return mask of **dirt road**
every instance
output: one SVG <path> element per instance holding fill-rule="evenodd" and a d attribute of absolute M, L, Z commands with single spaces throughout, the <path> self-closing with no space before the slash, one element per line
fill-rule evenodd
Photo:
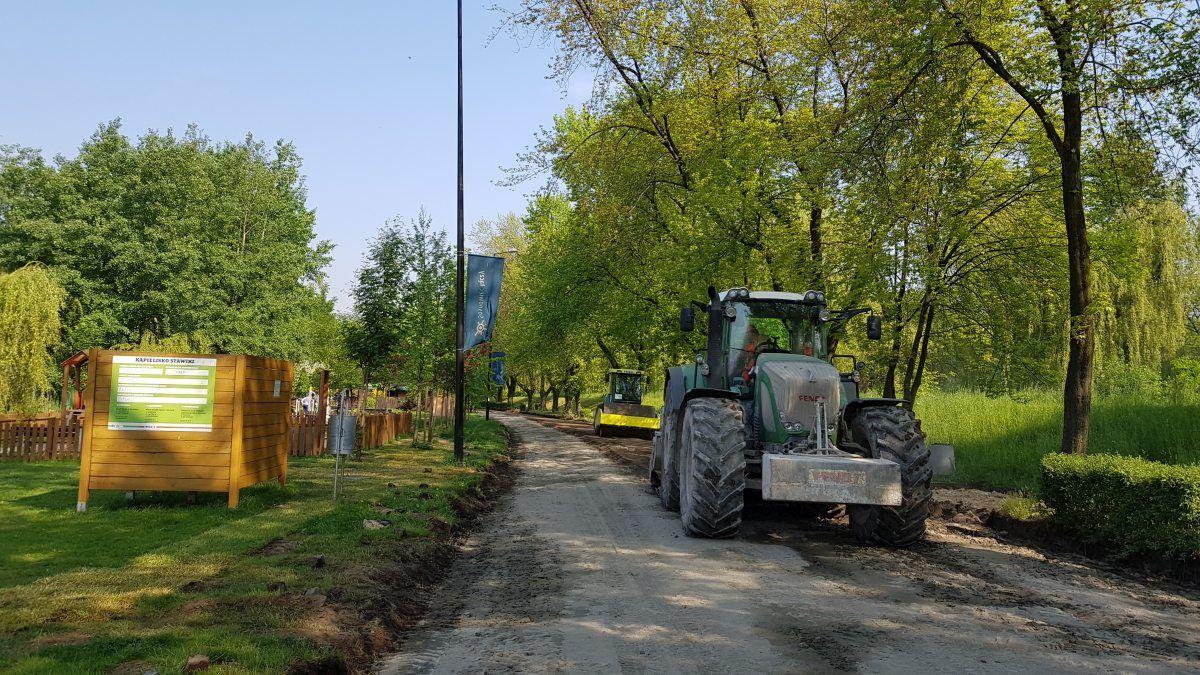
<path fill-rule="evenodd" d="M 906 552 L 859 547 L 843 526 L 815 524 L 785 510 L 750 508 L 740 537 L 719 542 L 682 536 L 677 516 L 662 509 L 642 475 L 604 455 L 595 444 L 523 417 L 502 417 L 523 443 L 519 482 L 471 536 L 428 615 L 399 653 L 381 663 L 381 672 L 744 672 L 1200 672 L 1200 595 L 1173 587 L 1154 587 L 1119 577 L 1079 560 L 1048 559 L 1034 550 L 1004 544 L 952 523 L 932 522 L 929 542 Z"/>

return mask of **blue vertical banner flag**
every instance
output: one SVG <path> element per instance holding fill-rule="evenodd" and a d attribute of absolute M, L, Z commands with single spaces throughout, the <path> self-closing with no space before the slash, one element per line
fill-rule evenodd
<path fill-rule="evenodd" d="M 491 379 L 493 384 L 497 386 L 503 386 L 505 383 L 505 353 L 501 352 L 493 352 L 491 355 Z"/>
<path fill-rule="evenodd" d="M 463 351 L 467 351 L 482 343 L 491 339 L 498 310 L 502 278 L 505 260 L 501 257 L 468 254 L 467 264 L 466 322 Z"/>

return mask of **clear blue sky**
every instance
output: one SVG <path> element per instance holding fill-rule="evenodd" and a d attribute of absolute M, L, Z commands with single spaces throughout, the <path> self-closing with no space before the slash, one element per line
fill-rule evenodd
<path fill-rule="evenodd" d="M 71 154 L 104 121 L 121 117 L 127 135 L 197 124 L 213 139 L 240 140 L 247 131 L 268 142 L 278 138 L 293 140 L 304 159 L 311 208 L 316 210 L 318 235 L 337 244 L 329 279 L 341 307 L 369 236 L 392 215 L 414 216 L 423 204 L 439 226 L 453 231 L 455 216 L 455 6 L 450 0 L 339 3 L 255 1 L 131 2 L 6 2 L 0 3 L 0 83 L 0 143 L 39 147 L 46 155 Z M 512 38 L 507 31 L 488 42 L 504 15 L 490 10 L 493 5 L 514 6 L 518 0 L 464 0 L 464 44 L 466 103 L 466 211 L 468 228 L 477 219 L 524 208 L 525 195 L 541 185 L 530 183 L 514 189 L 494 185 L 555 113 L 586 98 L 592 85 L 586 75 L 576 76 L 566 91 L 546 77 L 553 47 Z"/>

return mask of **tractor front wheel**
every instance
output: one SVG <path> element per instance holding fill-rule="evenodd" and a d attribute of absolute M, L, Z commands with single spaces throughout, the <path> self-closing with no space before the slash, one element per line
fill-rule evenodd
<path fill-rule="evenodd" d="M 711 538 L 722 538 L 734 535 L 739 530 L 744 501 L 745 481 L 745 434 L 742 408 L 736 401 L 714 398 L 700 398 L 689 402 L 686 409 L 679 452 L 680 464 L 680 510 L 684 530 L 688 535 Z"/>
<path fill-rule="evenodd" d="M 907 547 L 919 541 L 925 533 L 931 495 L 932 471 L 928 464 L 930 455 L 920 424 L 911 411 L 898 407 L 876 407 L 862 410 L 850 422 L 849 428 L 853 442 L 867 451 L 867 457 L 890 460 L 900 465 L 902 502 L 899 506 L 878 506 L 850 505 L 848 509 L 851 527 L 856 537 L 864 542 L 895 547 Z"/>

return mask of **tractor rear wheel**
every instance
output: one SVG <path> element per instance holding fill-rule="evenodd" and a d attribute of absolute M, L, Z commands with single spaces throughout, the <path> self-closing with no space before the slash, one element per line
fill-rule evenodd
<path fill-rule="evenodd" d="M 714 398 L 699 398 L 687 404 L 679 449 L 680 467 L 680 511 L 685 532 L 692 536 L 719 538 L 733 536 L 739 530 L 744 501 L 745 481 L 745 434 L 742 408 L 736 401 Z"/>
<path fill-rule="evenodd" d="M 848 509 L 851 527 L 857 538 L 864 542 L 895 547 L 907 547 L 920 540 L 925 532 L 931 494 L 932 471 L 928 464 L 930 455 L 920 424 L 911 411 L 900 407 L 877 407 L 861 410 L 849 424 L 851 436 L 856 444 L 867 451 L 867 457 L 885 459 L 897 463 L 900 467 L 902 490 L 902 503 L 898 506 L 850 505 Z"/>
<path fill-rule="evenodd" d="M 662 480 L 663 468 L 663 455 L 661 434 L 655 433 L 652 437 L 651 453 L 648 468 L 648 479 L 652 488 L 657 492 Z"/>
<path fill-rule="evenodd" d="M 679 449 L 678 436 L 675 432 L 675 422 L 676 416 L 673 412 L 663 415 L 661 433 L 657 436 L 660 440 L 659 447 L 661 452 L 660 461 L 661 470 L 657 489 L 661 502 L 665 508 L 671 511 L 679 511 L 679 482 L 678 463 Z"/>

